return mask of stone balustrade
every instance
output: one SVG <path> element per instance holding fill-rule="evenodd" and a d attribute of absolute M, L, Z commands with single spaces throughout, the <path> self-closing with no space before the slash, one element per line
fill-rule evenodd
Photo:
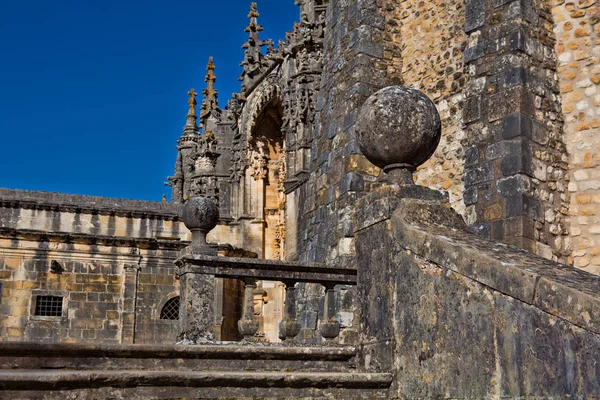
<path fill-rule="evenodd" d="M 325 286 L 325 307 L 319 329 L 321 335 L 329 343 L 333 343 L 340 333 L 340 325 L 336 318 L 335 299 L 335 285 L 357 285 L 357 270 L 351 267 L 329 266 L 324 264 L 292 262 L 244 258 L 218 257 L 215 249 L 206 243 L 206 234 L 217 225 L 219 218 L 218 206 L 211 199 L 201 197 L 188 200 L 183 211 L 183 219 L 186 226 L 192 233 L 192 244 L 183 251 L 176 263 L 181 284 L 180 329 L 179 341 L 183 343 L 196 344 L 214 341 L 213 329 L 214 313 L 214 278 L 232 278 L 241 280 L 245 283 L 243 313 L 242 317 L 238 322 L 238 329 L 246 342 L 256 341 L 260 323 L 254 312 L 254 297 L 257 281 L 274 281 L 283 282 L 286 288 L 284 318 L 280 323 L 279 337 L 286 343 L 293 343 L 295 337 L 300 333 L 301 325 L 297 318 L 296 295 L 296 283 L 316 283 Z"/>
<path fill-rule="evenodd" d="M 297 318 L 296 299 L 296 283 L 315 283 L 323 285 L 326 291 L 324 313 L 319 329 L 321 335 L 327 342 L 334 342 L 340 331 L 340 325 L 336 318 L 335 297 L 335 285 L 357 285 L 357 270 L 353 268 L 335 267 L 314 263 L 305 263 L 255 259 L 220 257 L 201 254 L 183 255 L 177 262 L 180 276 L 187 282 L 194 282 L 189 275 L 199 275 L 217 278 L 233 278 L 242 280 L 245 284 L 243 317 L 238 323 L 239 330 L 245 341 L 254 341 L 259 328 L 259 321 L 254 312 L 254 293 L 257 281 L 277 281 L 285 283 L 286 291 L 284 313 L 284 318 L 279 325 L 280 329 L 279 337 L 285 342 L 292 343 L 301 330 L 301 325 Z"/>

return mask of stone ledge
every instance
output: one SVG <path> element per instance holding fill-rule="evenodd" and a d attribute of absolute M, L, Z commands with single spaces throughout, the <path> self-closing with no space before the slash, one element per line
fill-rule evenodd
<path fill-rule="evenodd" d="M 117 387 L 122 388 L 142 386 L 169 387 L 177 386 L 194 387 L 232 387 L 255 388 L 356 388 L 362 389 L 387 388 L 391 385 L 393 375 L 385 373 L 337 373 L 321 372 L 317 373 L 273 372 L 205 372 L 175 371 L 132 371 L 128 370 L 114 371 L 93 370 L 89 371 L 55 370 L 13 370 L 9 371 L 0 371 L 0 390 L 59 390 L 85 388 Z"/>
<path fill-rule="evenodd" d="M 0 238 L 12 239 L 16 238 L 21 239 L 32 239 L 36 241 L 52 240 L 67 243 L 74 243 L 92 245 L 100 245 L 118 247 L 133 247 L 159 249 L 165 249 L 181 250 L 189 245 L 189 241 L 136 237 L 114 236 L 99 235 L 67 232 L 55 232 L 36 230 L 6 228 L 0 227 Z"/>
<path fill-rule="evenodd" d="M 594 333 L 600 334 L 600 277 L 569 266 L 553 262 L 512 246 L 487 240 L 468 232 L 461 226 L 456 224 L 454 211 L 438 203 L 411 199 L 402 199 L 391 219 L 396 240 L 404 248 L 440 266 L 465 276 L 484 285 Z"/>
<path fill-rule="evenodd" d="M 129 216 L 140 218 L 178 220 L 181 213 L 182 205 L 178 204 L 114 198 L 67 194 L 61 193 L 0 188 L 0 206 L 6 207 L 32 209 L 44 209 L 71 212 L 109 214 Z"/>
<path fill-rule="evenodd" d="M 270 346 L 207 345 L 191 346 L 185 345 L 118 345 L 104 344 L 100 345 L 86 344 L 71 344 L 59 343 L 50 345 L 37 343 L 22 343 L 0 342 L 0 355 L 5 356 L 19 356 L 34 355 L 38 357 L 117 357 L 126 358 L 130 357 L 145 358 L 197 358 L 220 359 L 251 359 L 264 358 L 272 360 L 348 360 L 355 355 L 356 349 L 350 346 L 330 347 L 294 347 Z"/>

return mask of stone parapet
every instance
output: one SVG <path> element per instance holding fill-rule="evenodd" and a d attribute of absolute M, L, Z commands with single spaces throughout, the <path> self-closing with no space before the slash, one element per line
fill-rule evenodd
<path fill-rule="evenodd" d="M 404 195 L 393 190 L 378 190 L 362 200 L 356 222 L 357 252 L 359 265 L 360 333 L 359 368 L 364 371 L 392 371 L 395 380 L 392 394 L 402 398 L 483 398 L 498 396 L 505 398 L 556 398 L 569 395 L 575 398 L 595 399 L 599 391 L 600 370 L 593 360 L 600 347 L 600 278 L 569 266 L 552 262 L 512 246 L 483 239 L 470 232 L 460 217 L 443 201 Z"/>
<path fill-rule="evenodd" d="M 90 196 L 38 191 L 4 189 L 0 187 L 0 205 L 7 207 L 29 209 L 64 211 L 78 211 L 82 213 L 91 213 L 138 217 L 143 216 L 150 218 L 164 219 L 178 221 L 181 214 L 182 205 L 176 204 L 135 200 Z"/>

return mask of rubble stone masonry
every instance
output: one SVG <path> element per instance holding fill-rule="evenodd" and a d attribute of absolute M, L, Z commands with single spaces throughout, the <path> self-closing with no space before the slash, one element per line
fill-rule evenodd
<path fill-rule="evenodd" d="M 463 178 L 464 153 L 461 143 L 464 137 L 462 110 L 464 102 L 463 90 L 468 78 L 464 70 L 463 53 L 466 46 L 466 35 L 464 31 L 465 17 L 465 2 L 404 0 L 402 1 L 384 1 L 381 6 L 382 12 L 386 15 L 385 58 L 388 75 L 397 78 L 403 84 L 423 91 L 435 102 L 442 118 L 443 134 L 440 145 L 435 154 L 416 174 L 416 183 L 433 188 L 448 191 L 452 204 L 459 213 L 464 214 L 463 191 L 464 191 Z M 390 84 L 396 83 L 392 77 Z"/>
<path fill-rule="evenodd" d="M 600 118 L 600 92 L 597 87 L 600 82 L 600 4 L 594 0 L 578 0 L 572 1 L 554 0 L 552 12 L 554 20 L 554 32 L 557 38 L 556 49 L 558 56 L 558 65 L 557 70 L 560 81 L 560 90 L 562 97 L 562 109 L 565 120 L 565 130 L 570 180 L 568 187 L 570 199 L 569 217 L 570 235 L 573 247 L 572 261 L 575 266 L 594 273 L 600 273 L 600 144 L 599 140 Z"/>

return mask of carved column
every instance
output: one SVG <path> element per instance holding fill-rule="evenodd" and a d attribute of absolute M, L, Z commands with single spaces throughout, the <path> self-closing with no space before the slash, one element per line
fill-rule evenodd
<path fill-rule="evenodd" d="M 297 319 L 296 298 L 296 288 L 295 286 L 296 282 L 292 281 L 283 282 L 286 286 L 286 292 L 284 310 L 284 320 L 282 320 L 279 326 L 279 337 L 285 342 L 293 342 L 294 338 L 300 333 L 301 325 Z"/>
<path fill-rule="evenodd" d="M 244 338 L 244 341 L 254 341 L 259 328 L 260 322 L 256 317 L 254 311 L 254 295 L 256 287 L 256 280 L 251 278 L 245 278 L 244 281 L 245 285 L 244 296 L 244 307 L 242 319 L 238 321 L 238 329 L 240 333 Z"/>
<path fill-rule="evenodd" d="M 321 335 L 327 342 L 331 343 L 339 336 L 340 330 L 340 325 L 336 317 L 335 290 L 334 291 L 335 285 L 331 284 L 325 284 L 326 292 L 325 297 L 324 314 L 323 319 L 320 324 L 319 331 Z"/>
<path fill-rule="evenodd" d="M 121 297 L 121 343 L 126 344 L 135 344 L 136 309 L 138 284 L 138 282 L 140 267 L 138 264 L 125 264 L 123 267 L 123 283 Z"/>

